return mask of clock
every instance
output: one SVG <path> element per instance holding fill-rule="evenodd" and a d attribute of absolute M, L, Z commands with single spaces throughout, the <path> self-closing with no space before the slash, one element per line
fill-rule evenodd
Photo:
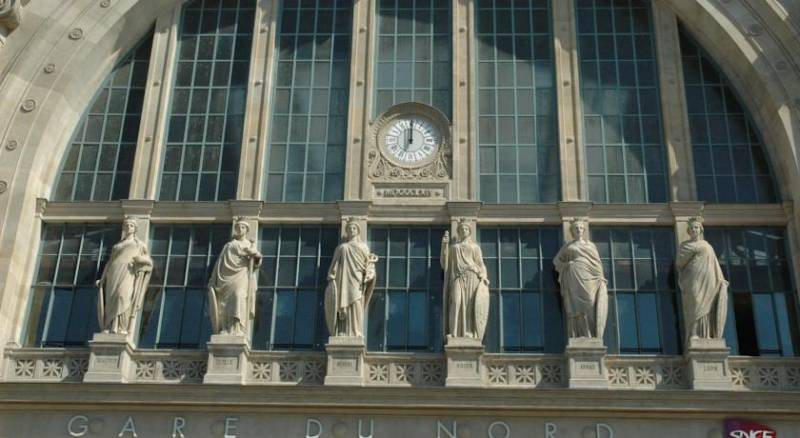
<path fill-rule="evenodd" d="M 383 131 L 383 135 L 379 139 L 380 144 L 388 158 L 400 165 L 414 167 L 428 162 L 436 156 L 441 144 L 441 134 L 435 124 L 427 117 L 420 115 L 406 115 L 391 120 Z"/>

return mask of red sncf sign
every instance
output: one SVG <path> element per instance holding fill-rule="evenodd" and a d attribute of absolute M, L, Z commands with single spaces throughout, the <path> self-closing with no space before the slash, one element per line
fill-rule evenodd
<path fill-rule="evenodd" d="M 777 438 L 777 433 L 773 430 L 764 425 L 748 421 L 736 420 L 725 420 L 725 438 Z"/>

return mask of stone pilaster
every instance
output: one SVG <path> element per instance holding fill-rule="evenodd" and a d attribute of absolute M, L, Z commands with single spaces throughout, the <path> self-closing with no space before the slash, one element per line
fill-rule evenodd
<path fill-rule="evenodd" d="M 172 89 L 171 85 L 175 71 L 175 65 L 173 61 L 177 55 L 177 35 L 180 16 L 180 7 L 164 9 L 157 19 L 153 38 L 148 75 L 148 82 L 146 87 L 136 151 L 130 185 L 129 197 L 133 199 L 156 199 L 160 168 L 165 139 L 169 105 Z"/>
<path fill-rule="evenodd" d="M 569 388 L 588 389 L 608 389 L 608 384 L 605 358 L 607 351 L 607 347 L 603 345 L 603 340 L 598 338 L 570 338 L 565 351 L 565 356 L 568 364 L 569 382 Z"/>
<path fill-rule="evenodd" d="M 479 196 L 476 191 L 477 186 L 475 176 L 478 172 L 477 167 L 476 151 L 477 137 L 471 125 L 476 109 L 474 95 L 474 87 L 470 80 L 474 77 L 474 70 L 473 53 L 470 49 L 475 40 L 471 10 L 475 2 L 467 0 L 457 0 L 452 2 L 453 11 L 452 16 L 452 66 L 453 70 L 452 83 L 452 159 L 453 165 L 449 199 L 461 200 L 466 199 L 475 199 Z"/>
<path fill-rule="evenodd" d="M 483 382 L 481 374 L 481 359 L 484 352 L 484 347 L 480 339 L 468 338 L 447 337 L 445 349 L 447 364 L 447 374 L 445 385 L 449 387 L 458 386 L 482 386 Z"/>
<path fill-rule="evenodd" d="M 244 384 L 248 367 L 248 360 L 250 349 L 248 339 L 245 335 L 216 334 L 211 336 L 210 340 L 207 344 L 208 353 L 209 351 L 207 370 L 203 380 L 204 384 Z"/>
<path fill-rule="evenodd" d="M 694 338 L 689 341 L 685 355 L 688 363 L 690 387 L 695 390 L 732 390 L 732 383 L 728 359 L 730 351 L 726 345 L 724 339 L 704 339 Z"/>
<path fill-rule="evenodd" d="M 256 4 L 253 44 L 251 50 L 251 58 L 248 86 L 248 100 L 246 106 L 245 118 L 241 149 L 237 195 L 237 199 L 261 199 L 264 186 L 264 175 L 266 175 L 266 154 L 268 149 L 270 114 L 272 106 L 271 99 L 274 74 L 273 66 L 277 57 L 275 40 L 277 29 L 278 0 L 258 0 Z"/>
<path fill-rule="evenodd" d="M 574 0 L 560 0 L 551 2 L 554 20 L 553 34 L 555 42 L 554 48 L 556 93 L 557 101 L 560 166 L 562 199 L 566 201 L 584 200 L 588 198 L 583 140 L 583 129 L 575 23 L 575 9 Z"/>
<path fill-rule="evenodd" d="M 366 159 L 364 146 L 367 142 L 366 135 L 369 130 L 367 124 L 371 117 L 372 105 L 372 83 L 373 55 L 374 51 L 372 34 L 378 27 L 370 24 L 376 21 L 373 17 L 377 17 L 371 9 L 374 2 L 368 1 L 356 1 L 353 6 L 354 10 L 352 29 L 351 54 L 351 73 L 348 115 L 348 124 L 344 189 L 344 200 L 368 198 L 365 167 Z"/>
<path fill-rule="evenodd" d="M 132 368 L 131 356 L 133 348 L 128 335 L 118 333 L 96 333 L 89 343 L 90 355 L 88 369 L 84 377 L 84 382 L 95 383 L 126 383 Z"/>
<path fill-rule="evenodd" d="M 655 39 L 659 72 L 659 80 L 664 133 L 670 186 L 670 199 L 676 201 L 691 201 L 696 199 L 696 186 L 693 165 L 693 156 L 690 143 L 690 135 L 679 39 L 676 15 L 665 0 L 657 0 L 652 3 Z"/>
<path fill-rule="evenodd" d="M 363 337 L 338 336 L 331 336 L 326 346 L 327 360 L 327 370 L 324 384 L 331 386 L 362 386 L 364 383 L 364 371 L 365 343 Z"/>

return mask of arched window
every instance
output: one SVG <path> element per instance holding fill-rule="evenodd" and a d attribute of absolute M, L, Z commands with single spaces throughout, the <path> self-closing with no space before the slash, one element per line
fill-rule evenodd
<path fill-rule="evenodd" d="M 706 53 L 694 40 L 685 29 L 680 27 L 680 39 L 688 115 L 690 126 L 698 200 L 714 203 L 768 203 L 777 201 L 777 195 L 767 158 L 763 149 L 759 133 L 727 78 Z"/>
<path fill-rule="evenodd" d="M 84 115 L 74 134 L 63 164 L 52 198 L 59 201 L 108 201 L 128 198 L 132 171 L 147 79 L 153 35 L 149 35 L 116 66 Z"/>

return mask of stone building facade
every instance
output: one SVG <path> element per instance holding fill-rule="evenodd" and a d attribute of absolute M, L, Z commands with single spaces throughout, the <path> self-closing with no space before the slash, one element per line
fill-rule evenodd
<path fill-rule="evenodd" d="M 800 147 L 800 3 L 789 0 L 137 0 L 0 0 L 0 436 L 241 437 L 483 437 L 794 436 L 800 428 L 800 307 Z M 608 317 L 602 339 L 568 339 L 555 258 L 576 219 L 585 220 L 608 282 Z M 724 337 L 706 342 L 688 341 L 674 259 L 697 217 L 729 283 Z M 377 261 L 361 339 L 329 339 L 324 311 L 328 269 L 347 223 L 355 223 Z M 211 334 L 207 287 L 218 256 L 231 235 L 233 221 L 242 221 L 261 262 L 252 266 L 252 316 L 242 337 Z M 440 262 L 446 232 L 455 242 L 463 223 L 482 254 L 488 286 L 484 335 L 465 341 L 447 337 L 451 299 L 442 292 L 448 276 Z M 131 307 L 128 333 L 101 333 L 97 285 L 127 217 L 153 265 Z"/>

